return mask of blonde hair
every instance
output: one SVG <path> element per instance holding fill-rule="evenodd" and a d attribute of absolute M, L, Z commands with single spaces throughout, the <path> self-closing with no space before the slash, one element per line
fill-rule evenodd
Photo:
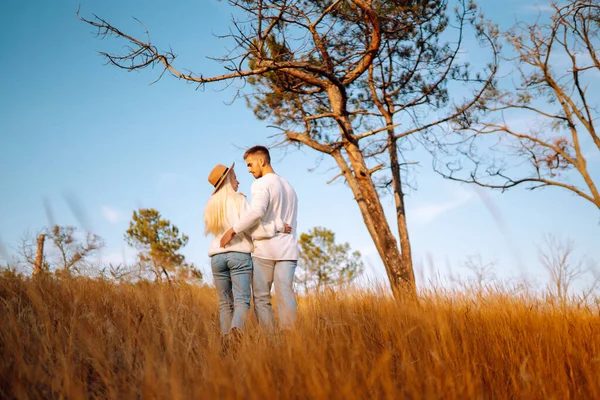
<path fill-rule="evenodd" d="M 229 173 L 221 187 L 210 197 L 205 208 L 204 216 L 205 226 L 205 235 L 213 234 L 211 235 L 216 236 L 223 234 L 230 227 L 227 221 L 227 216 L 228 202 L 233 201 L 236 207 L 239 216 L 241 208 L 241 201 L 244 200 L 244 196 L 236 192 L 233 188 L 231 181 L 231 174 Z"/>

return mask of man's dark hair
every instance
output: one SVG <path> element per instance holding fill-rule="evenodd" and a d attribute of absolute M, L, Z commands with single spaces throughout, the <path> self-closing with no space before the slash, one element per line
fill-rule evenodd
<path fill-rule="evenodd" d="M 251 155 L 257 154 L 264 157 L 266 164 L 270 165 L 271 161 L 269 150 L 264 146 L 257 145 L 259 146 L 254 146 L 246 150 L 246 151 L 243 156 L 244 159 Z"/>

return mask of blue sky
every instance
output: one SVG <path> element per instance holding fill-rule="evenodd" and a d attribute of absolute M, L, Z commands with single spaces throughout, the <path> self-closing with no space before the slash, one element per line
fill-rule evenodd
<path fill-rule="evenodd" d="M 191 238 L 183 253 L 209 276 L 208 239 L 203 236 L 202 212 L 211 189 L 205 178 L 216 163 L 243 165 L 243 147 L 270 142 L 269 136 L 276 133 L 255 118 L 242 100 L 227 106 L 235 92 L 218 84 L 202 91 L 168 76 L 151 86 L 158 73 L 157 69 L 130 73 L 105 65 L 98 50 L 113 50 L 118 41 L 96 39 L 91 28 L 74 17 L 80 3 L 82 16 L 97 14 L 119 27 L 137 34 L 141 32 L 132 15 L 144 22 L 158 48 L 174 47 L 178 66 L 208 75 L 220 72 L 219 65 L 205 57 L 225 54 L 224 43 L 212 35 L 227 33 L 230 9 L 225 1 L 36 1 L 5 0 L 0 3 L 0 46 L 3 56 L 0 73 L 0 238 L 4 250 L 0 257 L 10 257 L 21 234 L 35 232 L 51 222 L 88 228 L 103 237 L 108 245 L 101 255 L 103 262 L 117 262 L 134 254 L 122 240 L 133 210 L 139 207 L 155 207 Z M 537 260 L 537 246 L 548 232 L 575 241 L 578 255 L 600 260 L 600 220 L 597 208 L 563 190 L 551 188 L 533 192 L 518 188 L 502 194 L 446 181 L 431 171 L 429 161 L 423 159 L 415 179 L 419 187 L 405 199 L 417 277 L 421 284 L 435 278 L 470 274 L 463 266 L 468 255 L 480 254 L 485 262 L 496 262 L 495 272 L 499 278 L 525 278 L 543 285 L 547 275 Z M 386 276 L 351 193 L 342 183 L 326 184 L 337 172 L 328 170 L 327 161 L 313 172 L 318 155 L 309 149 L 274 152 L 275 170 L 291 182 L 300 197 L 299 231 L 304 232 L 317 225 L 333 229 L 340 241 L 347 241 L 364 255 L 368 277 L 380 279 Z M 506 28 L 516 19 L 536 18 L 536 1 L 483 1 L 484 12 Z M 242 192 L 248 193 L 252 178 L 243 168 L 237 170 Z M 382 199 L 388 215 L 393 215 L 393 198 Z M 590 167 L 598 176 L 600 160 L 594 159 Z M 69 202 L 80 205 L 80 216 L 75 216 Z M 53 221 L 49 221 L 44 202 L 52 209 Z"/>

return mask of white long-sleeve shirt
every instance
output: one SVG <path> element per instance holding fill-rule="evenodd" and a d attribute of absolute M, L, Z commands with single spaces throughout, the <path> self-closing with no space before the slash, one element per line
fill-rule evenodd
<path fill-rule="evenodd" d="M 260 258 L 271 260 L 298 260 L 297 221 L 298 200 L 295 191 L 287 181 L 274 173 L 269 173 L 254 181 L 251 187 L 251 203 L 248 212 L 242 213 L 242 217 L 232 226 L 237 234 L 248 232 L 257 223 L 280 220 L 292 226 L 292 233 L 288 234 L 276 232 L 273 237 L 255 238 L 253 255 Z"/>
<path fill-rule="evenodd" d="M 276 219 L 265 222 L 257 223 L 250 227 L 249 231 L 234 236 L 233 240 L 224 248 L 220 248 L 220 240 L 223 234 L 239 220 L 241 215 L 245 214 L 249 209 L 248 200 L 241 194 L 232 198 L 228 199 L 227 206 L 226 225 L 222 234 L 216 235 L 210 243 L 208 255 L 212 256 L 216 254 L 227 252 L 253 253 L 254 249 L 252 238 L 257 239 L 262 239 L 271 238 L 279 232 L 284 232 L 284 225 L 282 219 Z"/>

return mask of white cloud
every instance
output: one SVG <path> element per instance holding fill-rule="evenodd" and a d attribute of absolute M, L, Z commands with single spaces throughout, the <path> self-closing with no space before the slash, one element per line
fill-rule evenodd
<path fill-rule="evenodd" d="M 524 5 L 521 7 L 525 10 L 529 11 L 546 12 L 550 12 L 554 11 L 554 9 L 550 3 L 546 3 L 545 5 L 535 4 Z"/>
<path fill-rule="evenodd" d="M 109 206 L 103 205 L 101 208 L 102 213 L 105 219 L 112 224 L 114 224 L 124 219 L 121 212 L 114 208 Z"/>
<path fill-rule="evenodd" d="M 117 265 L 122 265 L 131 264 L 135 263 L 136 259 L 136 251 L 128 247 L 124 247 L 120 250 L 110 249 L 104 249 L 97 255 L 96 260 L 99 264 L 104 265 L 110 265 L 108 264 Z"/>
<path fill-rule="evenodd" d="M 422 204 L 413 209 L 408 212 L 408 218 L 411 219 L 411 223 L 422 225 L 427 224 L 445 213 L 461 206 L 474 197 L 474 192 L 462 190 L 458 192 L 458 196 L 452 200 L 439 203 L 428 203 Z"/>
<path fill-rule="evenodd" d="M 361 254 L 364 257 L 373 255 L 378 256 L 378 253 L 376 248 L 374 244 L 367 244 L 367 245 L 363 247 L 358 250 Z"/>

